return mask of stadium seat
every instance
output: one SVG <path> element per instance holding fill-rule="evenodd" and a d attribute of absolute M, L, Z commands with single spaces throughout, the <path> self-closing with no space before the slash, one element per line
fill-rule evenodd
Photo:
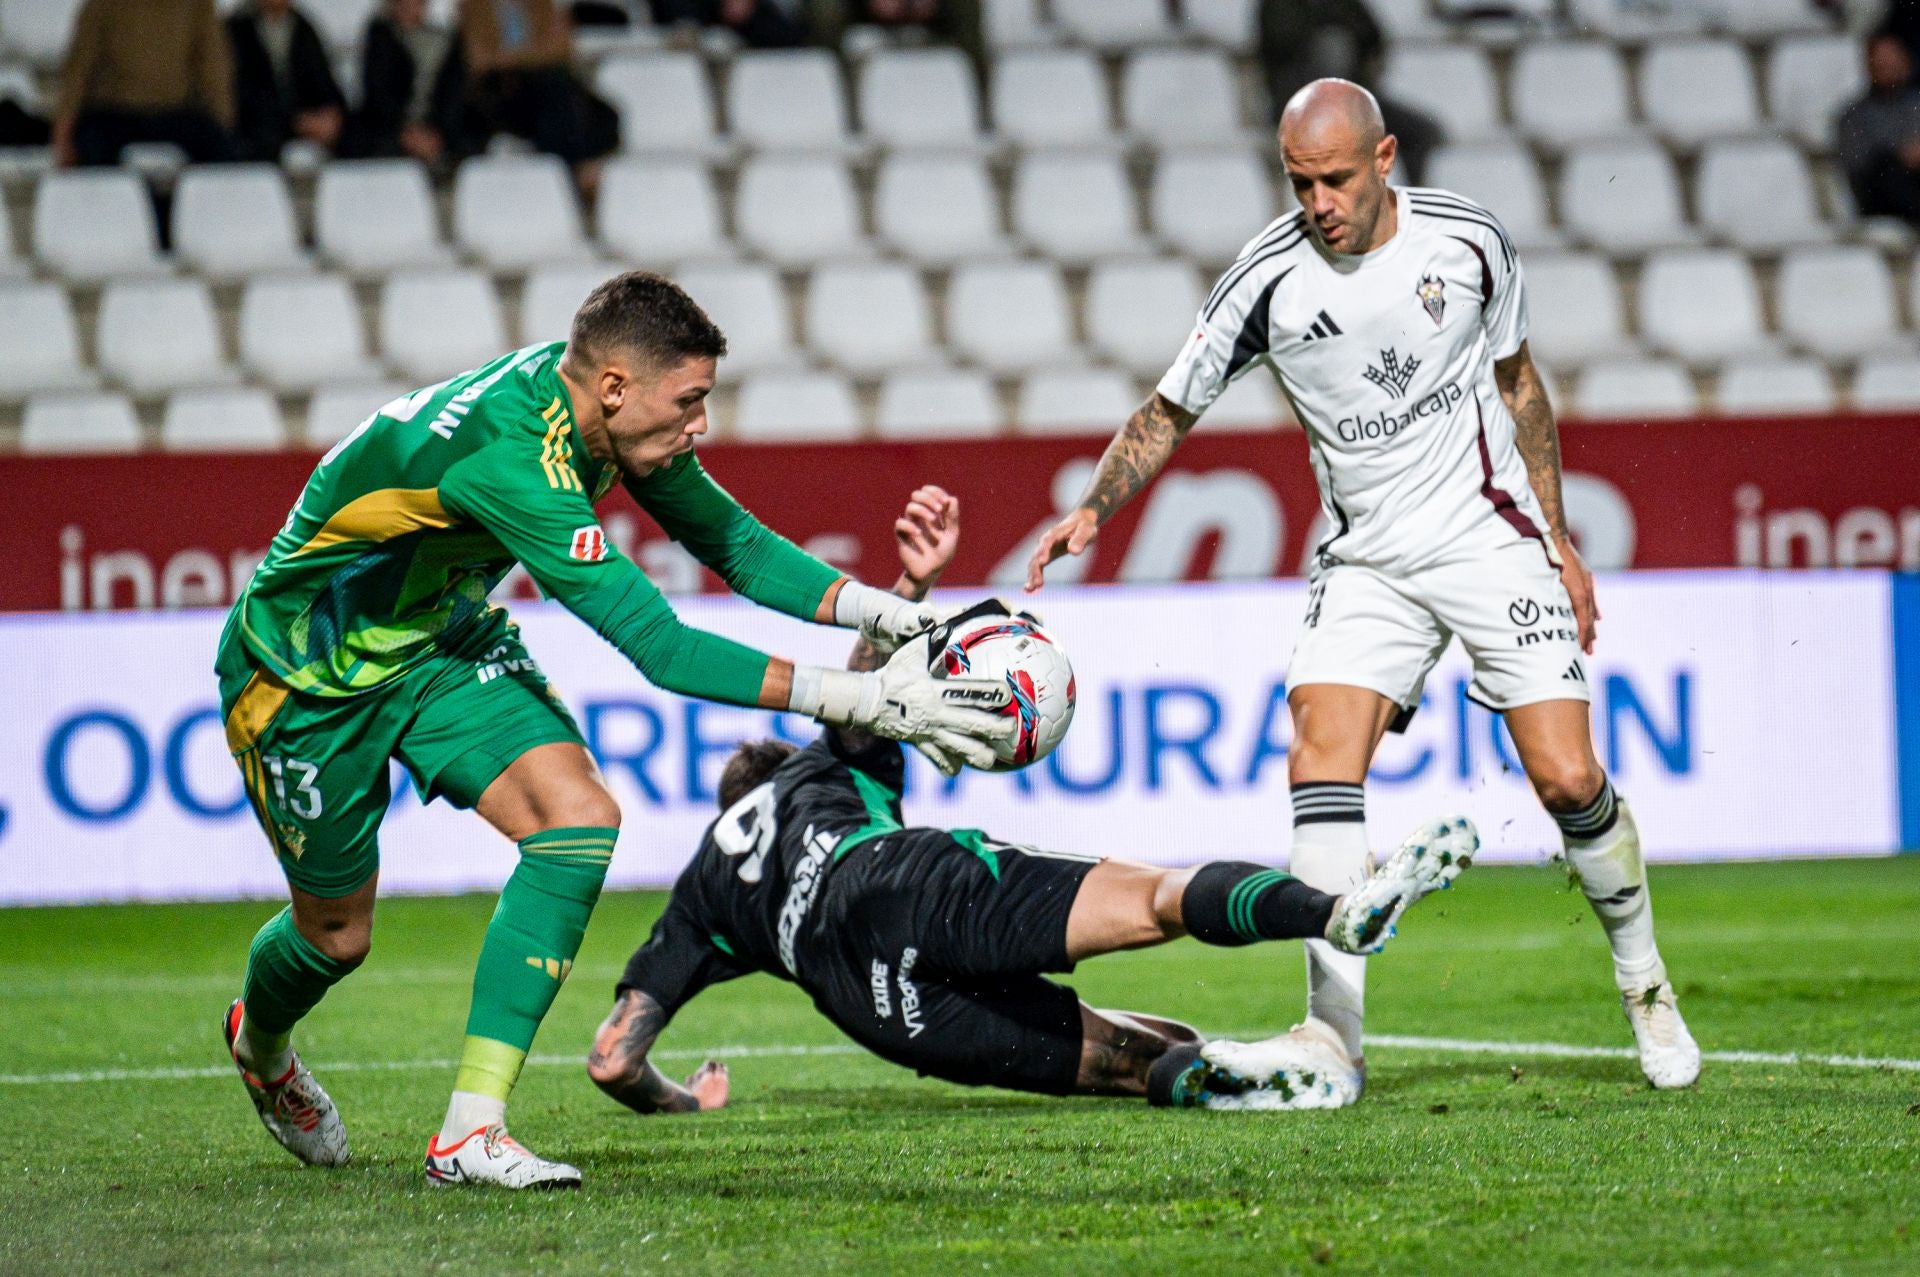
<path fill-rule="evenodd" d="M 1239 53 L 1252 52 L 1257 41 L 1259 0 L 1184 0 L 1181 9 L 1184 31 Z"/>
<path fill-rule="evenodd" d="M 508 341 L 494 288 L 488 277 L 474 270 L 430 269 L 397 272 L 388 278 L 382 291 L 379 323 L 384 356 L 396 370 L 417 384 L 426 385 L 477 367 L 508 350 Z"/>
<path fill-rule="evenodd" d="M 1821 151 L 1832 149 L 1836 120 L 1843 108 L 1866 91 L 1864 52 L 1855 38 L 1845 34 L 1786 37 L 1773 44 L 1767 67 L 1769 115 L 1803 143 Z"/>
<path fill-rule="evenodd" d="M 1735 140 L 1709 144 L 1703 151 L 1695 178 L 1695 194 L 1700 223 L 1710 232 L 1746 248 L 1763 250 L 1830 240 L 1833 232 L 1820 215 L 1812 177 L 1802 153 L 1793 144 L 1777 138 Z"/>
<path fill-rule="evenodd" d="M 12 219 L 3 202 L 0 202 L 0 281 L 23 279 L 31 275 L 32 267 L 29 261 L 21 256 L 16 246 Z"/>
<path fill-rule="evenodd" d="M 1920 410 L 1920 359 L 1910 355 L 1881 355 L 1862 360 L 1856 370 L 1851 390 L 1853 408 L 1864 411 Z"/>
<path fill-rule="evenodd" d="M 1052 43 L 1057 37 L 1055 30 L 1043 20 L 1040 0 L 983 0 L 982 27 L 987 43 L 996 50 L 1021 48 Z"/>
<path fill-rule="evenodd" d="M 1836 397 L 1827 365 L 1811 359 L 1746 359 L 1725 366 L 1720 372 L 1716 400 L 1721 412 L 1730 415 L 1763 415 L 1793 413 L 1826 414 L 1836 408 Z"/>
<path fill-rule="evenodd" d="M 727 92 L 729 127 L 735 139 L 755 148 L 791 153 L 812 149 L 837 149 L 848 143 L 850 131 L 847 106 L 838 61 L 826 49 L 743 51 L 731 64 Z"/>
<path fill-rule="evenodd" d="M 1243 134 L 1236 74 L 1224 54 L 1216 50 L 1186 49 L 1147 49 L 1132 54 L 1126 61 L 1121 80 L 1121 118 L 1126 131 L 1163 148 L 1190 144 L 1233 145 Z"/>
<path fill-rule="evenodd" d="M 1263 432 L 1285 425 L 1291 420 L 1291 414 L 1279 391 L 1277 379 L 1268 368 L 1255 367 L 1228 386 L 1203 415 L 1203 424 L 1197 428 L 1213 432 Z"/>
<path fill-rule="evenodd" d="M 1371 0 L 1368 6 L 1383 30 L 1393 41 L 1434 37 L 1443 30 L 1427 0 Z"/>
<path fill-rule="evenodd" d="M 83 365 L 74 315 L 67 293 L 55 284 L 22 282 L 0 286 L 0 349 L 6 353 L 0 360 L 0 400 L 20 400 L 37 391 L 81 390 L 94 388 L 97 379 Z"/>
<path fill-rule="evenodd" d="M 634 265 L 659 269 L 694 259 L 724 257 L 732 253 L 722 225 L 720 208 L 707 167 L 698 160 L 660 157 L 646 160 L 619 158 L 604 167 L 597 205 L 599 237 L 605 246 Z"/>
<path fill-rule="evenodd" d="M 326 42 L 334 51 L 345 52 L 357 49 L 361 43 L 368 22 L 383 5 L 382 0 L 320 0 L 299 6 L 302 12 L 308 15 Z"/>
<path fill-rule="evenodd" d="M 223 352 L 213 301 L 206 285 L 196 280 L 120 280 L 109 283 L 102 294 L 96 332 L 97 361 L 102 371 L 136 395 L 151 395 L 185 387 L 224 384 L 235 379 Z"/>
<path fill-rule="evenodd" d="M 1564 239 L 1551 224 L 1544 189 L 1535 160 L 1524 146 L 1513 142 L 1491 142 L 1479 144 L 1443 146 L 1437 149 L 1427 163 L 1426 185 L 1462 194 L 1492 210 L 1516 245 L 1523 249 L 1557 247 Z"/>
<path fill-rule="evenodd" d="M 1640 100 L 1644 115 L 1655 130 L 1674 144 L 1692 147 L 1711 137 L 1750 133 L 1758 127 L 1760 114 L 1753 73 L 1744 48 L 1728 40 L 1682 40 L 1655 44 L 1646 51 L 1640 66 Z"/>
<path fill-rule="evenodd" d="M 1013 51 L 996 58 L 992 69 L 990 95 L 994 131 L 1000 137 L 1025 147 L 1104 145 L 1111 140 L 1112 130 L 1106 78 L 1093 54 L 1079 49 L 1035 49 Z"/>
<path fill-rule="evenodd" d="M 0 46 L 44 67 L 52 66 L 63 60 L 78 12 L 86 0 L 0 0 Z"/>
<path fill-rule="evenodd" d="M 1892 277 L 1882 256 L 1871 248 L 1853 246 L 1794 249 L 1782 259 L 1776 281 L 1776 308 L 1781 332 L 1799 347 L 1830 359 L 1844 359 L 1889 352 L 1909 346 L 1901 337 Z"/>
<path fill-rule="evenodd" d="M 571 263 L 539 267 L 528 274 L 521 296 L 518 332 L 523 344 L 567 340 L 573 317 L 590 292 L 622 269 L 605 263 Z"/>
<path fill-rule="evenodd" d="M 138 420 L 130 402 L 124 395 L 96 393 L 67 393 L 37 396 L 27 403 L 22 420 L 20 440 L 21 451 L 31 453 L 138 452 L 142 442 Z"/>
<path fill-rule="evenodd" d="M 35 192 L 33 223 L 34 255 L 53 272 L 71 280 L 93 282 L 116 276 L 164 274 L 168 268 L 160 256 L 152 203 L 140 180 L 127 170 L 54 171 L 41 179 Z"/>
<path fill-rule="evenodd" d="M 952 48 L 884 49 L 873 54 L 861 70 L 858 87 L 860 126 L 866 137 L 890 147 L 974 146 L 981 140 L 980 102 L 972 69 L 963 54 Z"/>
<path fill-rule="evenodd" d="M 1193 270 L 1175 259 L 1100 262 L 1091 270 L 1085 298 L 1086 325 L 1090 347 L 1136 374 L 1157 378 L 1171 364 L 1191 331 L 1205 296 Z"/>
<path fill-rule="evenodd" d="M 877 433 L 884 438 L 929 439 L 977 438 L 998 433 L 1003 423 L 1003 412 L 990 380 L 983 372 L 935 368 L 889 374 L 881 386 L 876 414 Z"/>
<path fill-rule="evenodd" d="M 556 155 L 479 156 L 462 163 L 455 178 L 453 196 L 453 234 L 460 247 L 490 269 L 517 272 L 539 263 L 581 259 L 589 255 L 574 187 L 565 164 Z"/>
<path fill-rule="evenodd" d="M 1524 261 L 1530 318 L 1529 348 L 1535 359 L 1546 366 L 1567 367 L 1633 347 L 1626 335 L 1623 303 L 1614 270 L 1605 258 L 1591 252 L 1537 255 Z"/>
<path fill-rule="evenodd" d="M 1563 224 L 1579 239 L 1610 252 L 1634 253 L 1660 247 L 1691 245 L 1698 238 L 1684 220 L 1679 182 L 1671 159 L 1663 149 L 1647 143 L 1623 142 L 1584 146 L 1569 154 L 1561 173 L 1559 208 Z"/>
<path fill-rule="evenodd" d="M 918 273 L 899 263 L 825 265 L 812 273 L 805 310 L 807 345 L 816 354 L 859 376 L 926 362 L 934 354 L 928 299 Z"/>
<path fill-rule="evenodd" d="M 1105 50 L 1122 50 L 1143 43 L 1166 39 L 1172 34 L 1168 21 L 1167 7 L 1162 0 L 1052 0 L 1051 9 L 1054 21 L 1063 31 L 1083 42 Z"/>
<path fill-rule="evenodd" d="M 1049 262 L 1024 261 L 1003 263 L 965 263 L 955 270 L 947 292 L 947 340 L 959 353 L 995 371 L 1015 372 L 1067 361 L 1072 353 L 1071 327 L 1066 292 L 1058 268 Z"/>
<path fill-rule="evenodd" d="M 382 274 L 396 268 L 443 264 L 452 258 L 442 241 L 434 199 L 424 167 L 407 160 L 343 161 L 326 166 L 319 175 L 315 193 L 315 231 L 320 250 L 329 261 L 354 274 Z"/>
<path fill-rule="evenodd" d="M 175 189 L 172 219 L 174 247 L 180 258 L 209 279 L 230 280 L 256 273 L 299 267 L 307 262 L 300 244 L 294 209 L 283 174 L 277 166 L 263 165 L 195 166 L 185 170 Z"/>
<path fill-rule="evenodd" d="M 1645 41 L 1658 37 L 1696 35 L 1705 29 L 1709 15 L 1696 0 L 1585 0 L 1568 0 L 1568 15 L 1575 29 L 1623 43 Z"/>
<path fill-rule="evenodd" d="M 944 266 L 968 258 L 1004 255 L 1012 250 L 1001 229 L 998 200 L 985 167 L 972 156 L 916 153 L 890 155 L 879 167 L 874 194 L 874 217 L 878 236 L 886 245 L 918 262 Z"/>
<path fill-rule="evenodd" d="M 325 385 L 317 388 L 309 399 L 305 424 L 304 441 L 311 447 L 325 449 L 345 438 L 373 413 L 392 400 L 408 393 L 410 388 L 404 383 L 390 380 Z"/>
<path fill-rule="evenodd" d="M 1737 35 L 1752 38 L 1763 38 L 1827 29 L 1830 24 L 1821 7 L 1811 0 L 1738 0 L 1738 3 L 1726 4 L 1717 11 L 1717 16 L 1726 29 Z"/>
<path fill-rule="evenodd" d="M 1627 76 L 1619 51 L 1604 41 L 1529 42 L 1518 50 L 1512 72 L 1512 106 L 1515 122 L 1523 133 L 1550 147 L 1561 148 L 1580 142 L 1619 136 L 1634 131 L 1629 117 Z"/>
<path fill-rule="evenodd" d="M 1431 114 L 1442 126 L 1448 141 L 1458 143 L 1494 137 L 1503 133 L 1498 90 L 1490 57 L 1484 50 L 1469 44 L 1401 44 L 1390 45 L 1380 86 L 1382 92 Z"/>
<path fill-rule="evenodd" d="M 1647 260 L 1640 280 L 1638 313 L 1641 335 L 1656 349 L 1695 364 L 1762 352 L 1768 348 L 1758 287 L 1745 255 L 1727 250 L 1678 250 L 1655 253 Z"/>
<path fill-rule="evenodd" d="M 315 274 L 258 278 L 248 283 L 242 295 L 239 320 L 241 364 L 280 391 L 307 390 L 323 382 L 369 379 L 375 376 L 358 302 L 349 284 L 339 276 Z"/>
<path fill-rule="evenodd" d="M 739 240 L 787 267 L 866 252 L 854 188 L 844 163 L 834 157 L 758 157 L 746 163 L 741 170 L 734 203 Z"/>
<path fill-rule="evenodd" d="M 727 335 L 729 351 L 724 364 L 729 373 L 748 372 L 795 362 L 797 357 L 794 345 L 791 313 L 785 293 L 775 273 L 764 265 L 718 263 L 686 267 L 675 280 L 713 319 Z"/>
<path fill-rule="evenodd" d="M 1204 262 L 1220 264 L 1231 260 L 1276 214 L 1276 200 L 1266 163 L 1247 150 L 1216 152 L 1164 152 L 1156 166 L 1148 199 L 1153 233 L 1178 250 Z"/>
<path fill-rule="evenodd" d="M 860 416 L 856 396 L 846 377 L 834 372 L 791 370 L 758 373 L 745 379 L 738 396 L 729 437 L 747 441 L 826 441 L 854 439 L 860 433 Z"/>
<path fill-rule="evenodd" d="M 1038 154 L 1026 155 L 1015 172 L 1012 197 L 1012 216 L 1015 233 L 1044 256 L 1068 264 L 1080 264 L 1095 258 L 1140 251 L 1147 247 L 1140 232 L 1136 195 L 1118 156 L 1100 153 Z"/>
<path fill-rule="evenodd" d="M 1690 376 L 1681 365 L 1670 360 L 1644 359 L 1613 359 L 1587 365 L 1581 372 L 1577 386 L 1577 415 L 1592 418 L 1644 418 L 1690 415 L 1698 410 L 1697 394 Z"/>
<path fill-rule="evenodd" d="M 160 438 L 163 448 L 175 451 L 229 451 L 282 448 L 286 442 L 285 426 L 272 395 L 261 389 L 232 387 L 178 391 L 168 398 L 161 421 Z"/>
<path fill-rule="evenodd" d="M 711 152 L 721 148 L 711 82 L 697 54 L 679 51 L 651 51 L 611 56 L 602 61 L 594 77 L 595 88 L 620 112 L 622 150 L 631 153 L 660 152 Z"/>
<path fill-rule="evenodd" d="M 1139 407 L 1140 397 L 1131 378 L 1116 369 L 1081 366 L 1038 370 L 1025 377 L 1019 391 L 1016 418 L 1019 429 L 1026 434 L 1070 434 L 1109 435 Z"/>

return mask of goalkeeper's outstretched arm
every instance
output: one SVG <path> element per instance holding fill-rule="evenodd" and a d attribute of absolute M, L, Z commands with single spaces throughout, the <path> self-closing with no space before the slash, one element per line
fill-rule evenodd
<path fill-rule="evenodd" d="M 647 1057 L 667 1019 L 666 1012 L 650 995 L 635 989 L 625 989 L 597 1034 L 586 1064 L 590 1078 L 607 1095 L 640 1114 L 697 1112 L 724 1107 L 730 1093 L 727 1067 L 717 1059 L 704 1061 L 682 1085 L 667 1078 Z"/>

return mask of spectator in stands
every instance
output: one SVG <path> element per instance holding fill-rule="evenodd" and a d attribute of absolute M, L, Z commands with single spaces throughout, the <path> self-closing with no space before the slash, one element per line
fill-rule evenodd
<path fill-rule="evenodd" d="M 849 24 L 864 24 L 898 30 L 918 31 L 939 42 L 954 45 L 966 52 L 978 69 L 986 66 L 981 0 L 810 0 L 809 15 L 817 43 L 838 48 Z"/>
<path fill-rule="evenodd" d="M 1889 0 L 1878 29 L 1890 33 L 1900 40 L 1912 60 L 1920 61 L 1920 0 Z"/>
<path fill-rule="evenodd" d="M 1417 184 L 1424 172 L 1426 157 L 1445 139 L 1438 123 L 1426 114 L 1379 91 L 1385 51 L 1385 35 L 1363 0 L 1260 0 L 1260 53 L 1269 91 L 1271 116 L 1276 122 L 1283 107 L 1299 89 L 1315 79 L 1331 77 L 1349 80 L 1373 90 L 1389 132 L 1398 137 L 1400 161 L 1408 177 Z"/>
<path fill-rule="evenodd" d="M 755 48 L 793 48 L 806 42 L 808 31 L 796 4 L 779 0 L 651 0 L 655 24 L 662 26 L 688 24 L 725 27 L 734 31 L 747 46 Z"/>
<path fill-rule="evenodd" d="M 552 0 L 462 0 L 461 20 L 463 51 L 470 80 L 469 104 L 484 134 L 507 132 L 530 140 L 536 148 L 568 161 L 583 192 L 590 195 L 598 186 L 599 160 L 618 146 L 619 117 L 612 107 L 589 92 L 573 75 L 571 22 Z"/>
<path fill-rule="evenodd" d="M 429 164 L 458 159 L 470 151 L 465 124 L 467 81 L 460 43 L 453 29 L 428 21 L 428 0 L 387 0 L 384 11 L 371 18 L 362 41 L 363 102 L 351 121 L 344 150 L 355 156 L 390 158 L 408 156 Z"/>
<path fill-rule="evenodd" d="M 1838 156 L 1845 171 L 1860 215 L 1898 217 L 1920 228 L 1920 89 L 1913 81 L 1913 57 L 1893 31 L 1882 29 L 1870 37 L 1866 52 L 1869 87 L 1866 95 L 1847 108 L 1840 118 L 1836 140 Z"/>
<path fill-rule="evenodd" d="M 337 147 L 346 121 L 345 98 L 337 84 L 326 44 L 310 20 L 287 0 L 252 0 L 225 20 L 233 59 L 237 146 L 243 159 L 276 162 L 287 143 L 302 139 L 330 153 Z"/>
<path fill-rule="evenodd" d="M 157 141 L 176 145 L 198 163 L 232 158 L 233 97 L 230 59 L 214 0 L 87 0 L 76 15 L 50 137 L 55 159 L 60 165 L 117 165 L 126 145 Z"/>

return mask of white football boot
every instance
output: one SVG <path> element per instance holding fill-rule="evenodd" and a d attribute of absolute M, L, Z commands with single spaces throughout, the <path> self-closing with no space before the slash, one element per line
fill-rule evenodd
<path fill-rule="evenodd" d="M 351 1159 L 347 1130 L 332 1100 L 295 1053 L 288 1069 L 278 1079 L 263 1081 L 250 1072 L 237 1054 L 236 1041 L 244 1011 L 243 1002 L 237 998 L 230 1006 L 221 1026 L 227 1047 L 261 1123 L 278 1142 L 303 1163 L 330 1168 L 346 1164 Z"/>
<path fill-rule="evenodd" d="M 1622 992 L 1622 1006 L 1635 1036 L 1642 1072 L 1655 1089 L 1678 1089 L 1690 1086 L 1697 1080 L 1701 1069 L 1701 1052 L 1678 1010 L 1674 991 L 1670 983 L 1663 980 L 1644 989 Z"/>
<path fill-rule="evenodd" d="M 1385 863 L 1379 866 L 1361 886 L 1341 897 L 1327 929 L 1326 938 L 1335 948 L 1354 954 L 1378 953 L 1395 933 L 1397 921 L 1407 908 L 1430 893 L 1447 888 L 1469 866 L 1481 843 L 1474 824 L 1463 816 L 1431 820 L 1411 833 Z"/>
<path fill-rule="evenodd" d="M 1201 1104 L 1207 1108 L 1244 1111 L 1342 1108 L 1356 1103 L 1364 1090 L 1364 1066 L 1348 1056 L 1337 1033 L 1321 1021 L 1310 1018 L 1285 1034 L 1250 1044 L 1218 1039 L 1201 1047 L 1201 1058 L 1214 1067 L 1206 1079 L 1207 1094 Z"/>
<path fill-rule="evenodd" d="M 438 1134 L 430 1140 L 425 1159 L 425 1171 L 429 1184 L 442 1187 L 468 1183 L 490 1184 L 512 1189 L 579 1188 L 582 1173 L 573 1166 L 539 1158 L 507 1133 L 503 1122 L 479 1128 L 451 1146 L 440 1147 Z"/>

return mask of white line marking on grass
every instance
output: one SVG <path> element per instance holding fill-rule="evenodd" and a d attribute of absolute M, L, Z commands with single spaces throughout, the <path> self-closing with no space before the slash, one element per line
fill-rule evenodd
<path fill-rule="evenodd" d="M 1438 1053 L 1565 1058 L 1635 1059 L 1635 1049 L 1545 1042 L 1509 1042 L 1395 1035 L 1368 1035 L 1369 1047 Z M 34 1074 L 0 1074 L 0 1086 L 184 1080 L 231 1077 L 231 1068 L 214 1066 L 53 1072 Z M 1872 1069 L 1920 1072 L 1920 1059 L 1805 1053 L 1726 1050 L 1702 1052 L 1705 1061 L 1722 1063 Z M 652 1052 L 652 1058 L 669 1060 L 767 1058 L 866 1055 L 865 1049 L 849 1042 L 806 1045 L 730 1046 L 668 1049 Z M 459 1062 L 451 1057 L 385 1061 L 326 1061 L 320 1065 L 322 1073 L 354 1072 L 453 1071 Z M 532 1067 L 584 1066 L 584 1056 L 547 1054 L 529 1056 L 525 1063 Z"/>

